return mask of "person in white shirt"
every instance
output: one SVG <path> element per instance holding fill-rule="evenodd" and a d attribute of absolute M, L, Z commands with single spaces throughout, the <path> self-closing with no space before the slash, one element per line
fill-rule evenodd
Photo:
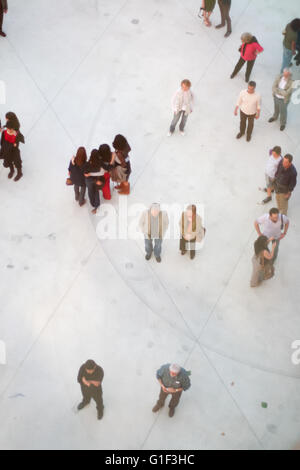
<path fill-rule="evenodd" d="M 273 116 L 269 120 L 269 124 L 277 120 L 280 115 L 280 130 L 282 131 L 285 129 L 287 121 L 287 110 L 293 91 L 293 85 L 292 74 L 289 69 L 285 68 L 283 73 L 277 77 L 273 85 L 272 89 L 274 101 L 274 112 Z"/>
<path fill-rule="evenodd" d="M 265 171 L 266 185 L 265 191 L 267 192 L 267 197 L 262 201 L 264 205 L 268 203 L 273 200 L 272 199 L 272 192 L 274 192 L 274 187 L 275 177 L 279 164 L 282 160 L 281 151 L 281 147 L 279 146 L 275 146 L 270 152 L 269 158 L 268 158 Z"/>
<path fill-rule="evenodd" d="M 177 124 L 181 119 L 180 126 L 180 131 L 181 135 L 185 136 L 185 127 L 187 122 L 188 116 L 192 113 L 193 109 L 193 105 L 194 97 L 191 89 L 192 83 L 186 79 L 181 82 L 181 87 L 176 93 L 172 101 L 172 106 L 174 114 L 174 117 L 169 130 L 168 137 L 170 137 L 175 131 Z"/>
<path fill-rule="evenodd" d="M 273 239 L 277 242 L 273 260 L 275 262 L 278 256 L 280 241 L 286 237 L 289 227 L 289 219 L 285 215 L 281 214 L 277 208 L 272 208 L 269 213 L 270 214 L 265 214 L 257 219 L 254 224 L 256 230 L 259 236 L 265 235 L 269 239 Z M 263 226 L 262 231 L 260 226 Z"/>
<path fill-rule="evenodd" d="M 254 119 L 259 119 L 260 115 L 261 107 L 261 97 L 256 91 L 256 82 L 250 81 L 248 85 L 248 89 L 244 90 L 240 93 L 234 113 L 237 117 L 238 113 L 238 109 L 240 109 L 240 131 L 236 138 L 239 139 L 245 134 L 248 120 L 247 137 L 247 142 L 250 142 L 254 126 Z"/>

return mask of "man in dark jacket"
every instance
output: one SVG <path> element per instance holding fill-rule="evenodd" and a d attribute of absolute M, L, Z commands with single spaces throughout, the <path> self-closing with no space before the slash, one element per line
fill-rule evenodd
<path fill-rule="evenodd" d="M 293 155 L 287 154 L 280 163 L 276 172 L 274 186 L 276 194 L 277 204 L 280 213 L 287 216 L 289 199 L 291 198 L 292 193 L 296 186 L 297 182 L 297 173 L 296 169 L 293 164 Z"/>
<path fill-rule="evenodd" d="M 8 9 L 8 7 L 7 0 L 0 0 L 0 36 L 5 37 L 6 37 L 6 35 L 2 30 L 3 21 L 3 17 L 4 13 L 7 13 Z"/>
<path fill-rule="evenodd" d="M 156 376 L 159 383 L 161 387 L 160 395 L 158 400 L 152 411 L 155 413 L 164 406 L 166 399 L 170 393 L 172 397 L 169 406 L 169 416 L 173 417 L 175 413 L 175 409 L 178 405 L 183 391 L 185 391 L 189 389 L 191 385 L 188 372 L 183 368 L 176 364 L 166 364 L 161 367 L 157 372 Z"/>
<path fill-rule="evenodd" d="M 230 14 L 231 4 L 231 0 L 218 0 L 218 2 L 221 14 L 221 24 L 217 25 L 216 28 L 219 29 L 225 26 L 225 23 L 227 23 L 227 31 L 225 35 L 226 38 L 230 36 L 232 32 L 231 19 Z"/>
<path fill-rule="evenodd" d="M 79 371 L 78 378 L 78 383 L 80 384 L 83 397 L 83 401 L 78 405 L 78 410 L 80 411 L 89 404 L 92 398 L 96 402 L 98 414 L 98 420 L 101 420 L 103 416 L 103 401 L 102 382 L 104 377 L 104 373 L 103 369 L 99 366 L 92 360 L 88 360 L 85 364 L 82 365 Z"/>

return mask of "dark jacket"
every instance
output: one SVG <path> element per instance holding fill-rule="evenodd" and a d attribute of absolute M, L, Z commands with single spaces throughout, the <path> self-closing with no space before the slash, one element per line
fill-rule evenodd
<path fill-rule="evenodd" d="M 191 384 L 188 372 L 183 368 L 181 368 L 181 370 L 179 374 L 175 377 L 171 377 L 169 369 L 171 364 L 165 364 L 158 370 L 156 375 L 157 379 L 161 379 L 161 380 L 163 384 L 166 388 L 173 388 L 177 389 L 181 388 L 185 391 L 189 389 L 191 386 Z"/>
<path fill-rule="evenodd" d="M 297 182 L 297 173 L 296 169 L 293 164 L 287 169 L 286 170 L 283 166 L 282 160 L 278 167 L 275 177 L 275 189 L 276 193 L 286 194 L 293 191 L 295 189 Z"/>
<path fill-rule="evenodd" d="M 8 9 L 8 5 L 7 0 L 0 0 L 1 2 L 1 3 L 3 10 L 7 10 Z"/>
<path fill-rule="evenodd" d="M 72 161 L 74 160 L 71 160 L 69 167 L 70 177 L 74 185 L 79 186 L 85 186 L 86 184 L 84 174 L 84 167 L 81 168 Z"/>

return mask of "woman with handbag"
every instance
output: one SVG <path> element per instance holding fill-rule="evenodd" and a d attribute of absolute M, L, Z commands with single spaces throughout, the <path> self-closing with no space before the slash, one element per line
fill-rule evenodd
<path fill-rule="evenodd" d="M 67 180 L 68 185 L 74 184 L 75 199 L 79 204 L 81 208 L 86 202 L 85 199 L 86 187 L 86 183 L 84 173 L 84 168 L 86 164 L 87 160 L 87 156 L 86 151 L 84 147 L 80 147 L 77 152 L 75 157 L 73 157 L 70 163 L 69 168 L 69 184 Z"/>
<path fill-rule="evenodd" d="M 111 174 L 112 180 L 120 184 L 115 188 L 119 190 L 119 195 L 130 195 L 130 185 L 129 180 L 131 173 L 131 165 L 129 157 L 129 153 L 131 152 L 131 148 L 127 141 L 125 137 L 119 134 L 115 138 L 113 144 L 115 151 L 112 162 L 113 168 Z"/>
<path fill-rule="evenodd" d="M 262 235 L 256 241 L 254 245 L 254 249 L 255 253 L 252 260 L 253 266 L 253 271 L 251 281 L 251 287 L 257 287 L 265 280 L 271 279 L 275 275 L 275 270 L 273 264 L 274 256 L 276 248 L 277 243 L 274 238 L 268 239 L 266 236 Z M 272 242 L 272 250 L 270 253 L 268 246 L 269 242 Z"/>
<path fill-rule="evenodd" d="M 265 50 L 262 47 L 258 42 L 255 36 L 250 33 L 243 33 L 241 37 L 242 44 L 239 50 L 240 54 L 240 58 L 230 78 L 233 79 L 243 67 L 246 62 L 247 64 L 246 73 L 245 77 L 245 81 L 248 83 L 250 79 L 251 73 L 255 63 L 257 56 Z"/>

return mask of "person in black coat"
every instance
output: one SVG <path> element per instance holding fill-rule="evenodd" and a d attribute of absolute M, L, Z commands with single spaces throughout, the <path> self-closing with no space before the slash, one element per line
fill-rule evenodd
<path fill-rule="evenodd" d="M 3 17 L 8 11 L 8 7 L 7 0 L 0 0 L 0 36 L 5 37 L 6 37 L 6 35 L 3 31 L 2 29 L 3 23 Z"/>
<path fill-rule="evenodd" d="M 71 161 L 69 167 L 69 175 L 71 180 L 74 185 L 75 196 L 75 200 L 80 203 L 79 204 L 81 208 L 85 203 L 86 184 L 86 180 L 84 174 L 84 169 L 87 162 L 87 156 L 86 151 L 84 147 L 80 147 L 77 152 L 76 156 Z"/>
<path fill-rule="evenodd" d="M 19 146 L 20 143 L 25 143 L 24 137 L 19 130 L 18 132 L 13 128 L 15 127 L 14 122 L 8 121 L 6 125 L 6 129 L 4 129 L 1 136 L 1 140 L 0 159 L 4 160 L 3 166 L 10 169 L 8 177 L 10 179 L 12 178 L 15 172 L 15 167 L 17 170 L 17 174 L 13 181 L 17 182 L 23 177 L 22 168 L 22 163 L 20 151 Z"/>
<path fill-rule="evenodd" d="M 102 166 L 101 158 L 98 150 L 94 149 L 91 153 L 90 159 L 84 167 L 84 175 L 86 179 L 86 185 L 88 189 L 88 193 L 90 202 L 93 208 L 92 213 L 96 214 L 98 209 L 100 206 L 100 196 L 99 192 L 105 183 L 105 179 L 104 177 L 105 171 Z"/>
<path fill-rule="evenodd" d="M 104 376 L 104 372 L 102 368 L 96 364 L 94 360 L 89 360 L 84 364 L 82 365 L 79 371 L 77 380 L 81 387 L 83 398 L 82 402 L 78 406 L 79 411 L 86 407 L 93 398 L 96 403 L 98 415 L 98 420 L 102 420 L 104 408 L 103 403 L 103 397 L 102 384 Z"/>

